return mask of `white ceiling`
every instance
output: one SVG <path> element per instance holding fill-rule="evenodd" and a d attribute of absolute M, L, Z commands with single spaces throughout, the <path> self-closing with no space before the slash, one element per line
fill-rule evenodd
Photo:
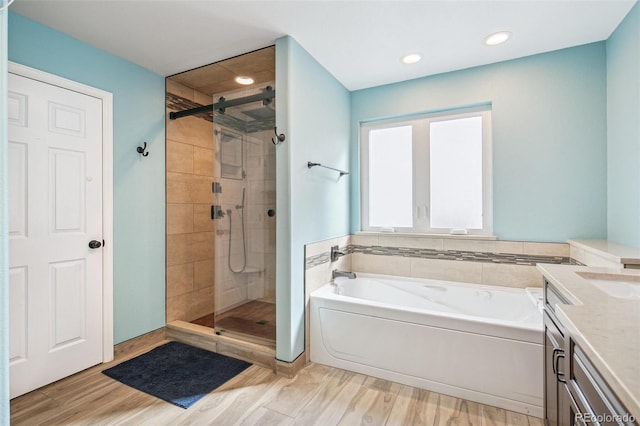
<path fill-rule="evenodd" d="M 143 0 L 134 1 L 76 0 L 15 0 L 11 10 L 165 76 L 170 75 L 270 45 L 280 36 L 291 35 L 347 88 L 353 90 L 511 59 L 607 39 L 637 0 L 583 0 L 421 1 L 338 1 L 304 0 L 293 1 Z M 500 30 L 510 30 L 514 36 L 505 44 L 492 47 L 485 46 L 482 41 L 489 34 Z M 410 51 L 423 53 L 423 61 L 413 65 L 403 65 L 399 58 Z"/>

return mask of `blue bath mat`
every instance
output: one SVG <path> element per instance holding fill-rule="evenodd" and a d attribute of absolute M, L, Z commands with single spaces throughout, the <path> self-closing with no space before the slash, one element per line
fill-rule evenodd
<path fill-rule="evenodd" d="M 177 342 L 171 341 L 148 352 L 103 371 L 104 374 L 129 386 L 186 409 L 205 395 L 243 371 L 251 365 L 246 362 Z"/>

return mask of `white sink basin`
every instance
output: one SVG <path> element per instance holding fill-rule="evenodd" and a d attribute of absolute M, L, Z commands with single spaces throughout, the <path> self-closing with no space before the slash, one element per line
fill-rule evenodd
<path fill-rule="evenodd" d="M 625 299 L 640 300 L 640 275 L 617 274 L 611 273 L 577 272 L 575 273 L 602 291 L 613 297 Z"/>

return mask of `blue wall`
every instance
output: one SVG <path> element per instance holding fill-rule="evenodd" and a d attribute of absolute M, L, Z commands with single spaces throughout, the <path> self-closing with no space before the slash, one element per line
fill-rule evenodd
<path fill-rule="evenodd" d="M 8 426 L 10 422 L 9 415 L 9 398 L 10 394 L 9 383 L 9 325 L 8 250 L 8 179 L 7 153 L 8 151 L 7 136 L 7 110 L 7 19 L 8 11 L 0 11 L 0 139 L 0 426 Z M 0 5 L 4 6 L 7 1 L 1 0 Z"/>
<path fill-rule="evenodd" d="M 276 281 L 277 307 L 277 358 L 284 361 L 293 361 L 304 349 L 304 244 L 349 234 L 349 175 L 338 179 L 338 173 L 320 168 L 307 169 L 307 161 L 318 162 L 341 169 L 349 169 L 350 93 L 304 49 L 291 36 L 276 40 L 276 85 L 278 93 L 276 104 L 278 131 L 286 134 L 287 140 L 277 147 L 277 277 Z"/>
<path fill-rule="evenodd" d="M 592 44 L 464 70 L 352 92 L 352 170 L 357 170 L 359 163 L 359 124 L 366 121 L 488 102 L 492 103 L 493 159 L 494 234 L 504 240 L 521 240 L 563 242 L 570 238 L 606 238 L 606 78 L 605 43 Z M 360 191 L 357 172 L 352 181 L 352 206 L 351 229 L 356 232 L 360 226 Z"/>
<path fill-rule="evenodd" d="M 636 4 L 606 43 L 607 57 L 607 111 L 608 213 L 608 239 L 631 246 L 640 247 L 640 4 Z"/>
<path fill-rule="evenodd" d="M 113 148 L 114 202 L 114 291 L 114 338 L 117 343 L 163 326 L 165 322 L 165 174 L 164 121 L 165 117 L 164 78 L 136 65 L 14 13 L 9 13 L 9 60 L 51 73 L 113 93 L 114 107 L 114 144 Z M 150 155 L 142 160 L 134 149 L 144 141 L 148 141 Z"/>

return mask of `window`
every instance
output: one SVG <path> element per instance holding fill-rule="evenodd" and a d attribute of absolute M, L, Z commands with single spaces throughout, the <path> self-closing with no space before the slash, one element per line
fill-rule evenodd
<path fill-rule="evenodd" d="M 490 112 L 488 108 L 476 108 L 431 115 L 400 121 L 364 124 L 361 129 L 362 153 L 361 179 L 362 191 L 362 230 L 431 233 L 488 234 L 492 233 L 491 202 L 491 157 Z"/>

